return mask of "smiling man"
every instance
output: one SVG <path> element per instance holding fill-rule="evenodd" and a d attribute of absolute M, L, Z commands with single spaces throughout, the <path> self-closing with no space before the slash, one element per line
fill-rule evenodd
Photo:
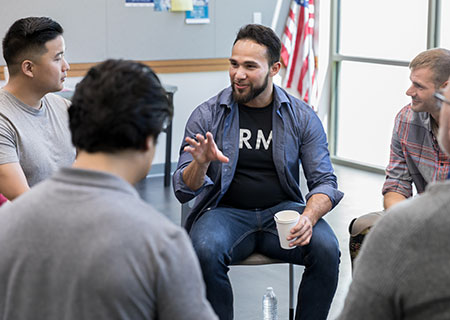
<path fill-rule="evenodd" d="M 405 93 L 411 98 L 411 103 L 400 110 L 396 117 L 391 143 L 390 161 L 386 169 L 386 179 L 382 191 L 384 199 L 383 203 L 385 210 L 398 203 L 412 196 L 413 192 L 412 183 L 416 188 L 418 193 L 422 193 L 429 182 L 445 180 L 450 170 L 450 162 L 449 158 L 438 145 L 437 138 L 439 119 L 439 110 L 436 106 L 436 101 L 432 94 L 436 91 L 443 88 L 447 85 L 450 74 L 450 51 L 442 48 L 434 48 L 421 53 L 412 60 L 409 66 L 411 71 L 410 75 L 411 85 Z M 350 254 L 353 261 L 357 256 L 365 236 L 373 225 L 384 215 L 385 211 L 366 214 L 353 220 L 350 225 Z"/>
<path fill-rule="evenodd" d="M 175 194 L 182 203 L 197 197 L 195 204 L 187 219 L 185 226 L 189 232 L 201 265 L 207 288 L 207 297 L 220 319 L 233 319 L 233 297 L 231 285 L 227 274 L 230 264 L 244 260 L 255 251 L 269 257 L 304 266 L 306 270 L 299 290 L 296 319 L 326 319 L 337 286 L 339 263 L 339 249 L 338 242 L 332 230 L 322 217 L 338 204 L 343 195 L 337 188 L 337 183 L 329 157 L 326 137 L 320 121 L 310 106 L 286 93 L 283 89 L 273 84 L 273 78 L 280 69 L 280 40 L 271 29 L 260 25 L 247 25 L 240 30 L 233 45 L 229 71 L 231 86 L 196 108 L 187 123 L 178 166 L 173 178 Z M 281 249 L 273 215 L 285 209 L 295 210 L 301 214 L 298 224 L 291 230 L 292 250 Z M 299 167 L 301 163 L 305 172 L 309 188 L 305 203 L 299 187 Z"/>
<path fill-rule="evenodd" d="M 71 165 L 75 158 L 75 150 L 72 144 L 68 124 L 68 112 L 69 102 L 61 97 L 50 93 L 61 90 L 69 67 L 64 57 L 65 47 L 62 27 L 56 22 L 49 18 L 43 17 L 28 17 L 17 21 L 10 27 L 3 40 L 3 53 L 10 75 L 9 81 L 0 91 L 0 192 L 11 200 L 15 198 L 37 183 L 48 177 L 58 168 Z"/>

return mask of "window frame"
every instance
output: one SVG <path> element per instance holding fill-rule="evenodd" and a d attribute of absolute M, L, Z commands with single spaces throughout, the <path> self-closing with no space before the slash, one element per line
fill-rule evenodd
<path fill-rule="evenodd" d="M 328 131 L 330 155 L 333 163 L 347 166 L 371 172 L 380 173 L 384 174 L 386 168 L 356 161 L 342 158 L 337 155 L 338 127 L 339 126 L 338 119 L 339 107 L 338 102 L 340 70 L 343 61 L 347 61 L 394 66 L 401 66 L 408 67 L 409 61 L 389 59 L 372 58 L 361 56 L 354 56 L 344 55 L 339 53 L 340 34 L 340 24 L 341 0 L 331 0 L 331 7 L 330 58 L 331 72 L 330 83 L 330 100 L 331 104 L 330 113 L 330 121 L 328 121 Z M 427 27 L 427 49 L 438 47 L 440 38 L 440 18 L 441 0 L 428 0 Z"/>

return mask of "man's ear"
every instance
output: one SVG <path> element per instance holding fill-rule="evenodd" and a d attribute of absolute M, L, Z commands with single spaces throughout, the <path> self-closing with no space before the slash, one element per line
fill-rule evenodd
<path fill-rule="evenodd" d="M 23 73 L 27 76 L 31 78 L 35 77 L 34 76 L 34 63 L 30 60 L 24 60 L 21 64 L 21 69 L 22 73 Z"/>
<path fill-rule="evenodd" d="M 439 88 L 439 89 L 443 89 L 448 85 L 449 81 L 450 80 L 446 80 Z"/>
<path fill-rule="evenodd" d="M 270 76 L 272 77 L 274 76 L 280 71 L 281 67 L 281 63 L 279 62 L 275 62 L 270 68 Z"/>

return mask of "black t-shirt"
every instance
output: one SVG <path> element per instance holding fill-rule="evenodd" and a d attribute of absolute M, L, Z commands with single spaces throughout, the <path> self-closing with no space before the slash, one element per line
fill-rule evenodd
<path fill-rule="evenodd" d="M 243 209 L 269 208 L 289 198 L 282 189 L 279 181 L 273 161 L 272 148 L 272 118 L 273 102 L 264 108 L 255 108 L 239 105 L 239 123 L 240 127 L 239 150 L 239 155 L 235 174 L 232 183 L 220 203 L 222 205 Z"/>

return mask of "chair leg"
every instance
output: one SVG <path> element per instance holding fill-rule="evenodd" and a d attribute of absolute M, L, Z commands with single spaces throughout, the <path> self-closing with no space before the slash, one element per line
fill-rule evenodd
<path fill-rule="evenodd" d="M 289 320 L 293 320 L 294 318 L 294 266 L 293 264 L 289 264 Z"/>

